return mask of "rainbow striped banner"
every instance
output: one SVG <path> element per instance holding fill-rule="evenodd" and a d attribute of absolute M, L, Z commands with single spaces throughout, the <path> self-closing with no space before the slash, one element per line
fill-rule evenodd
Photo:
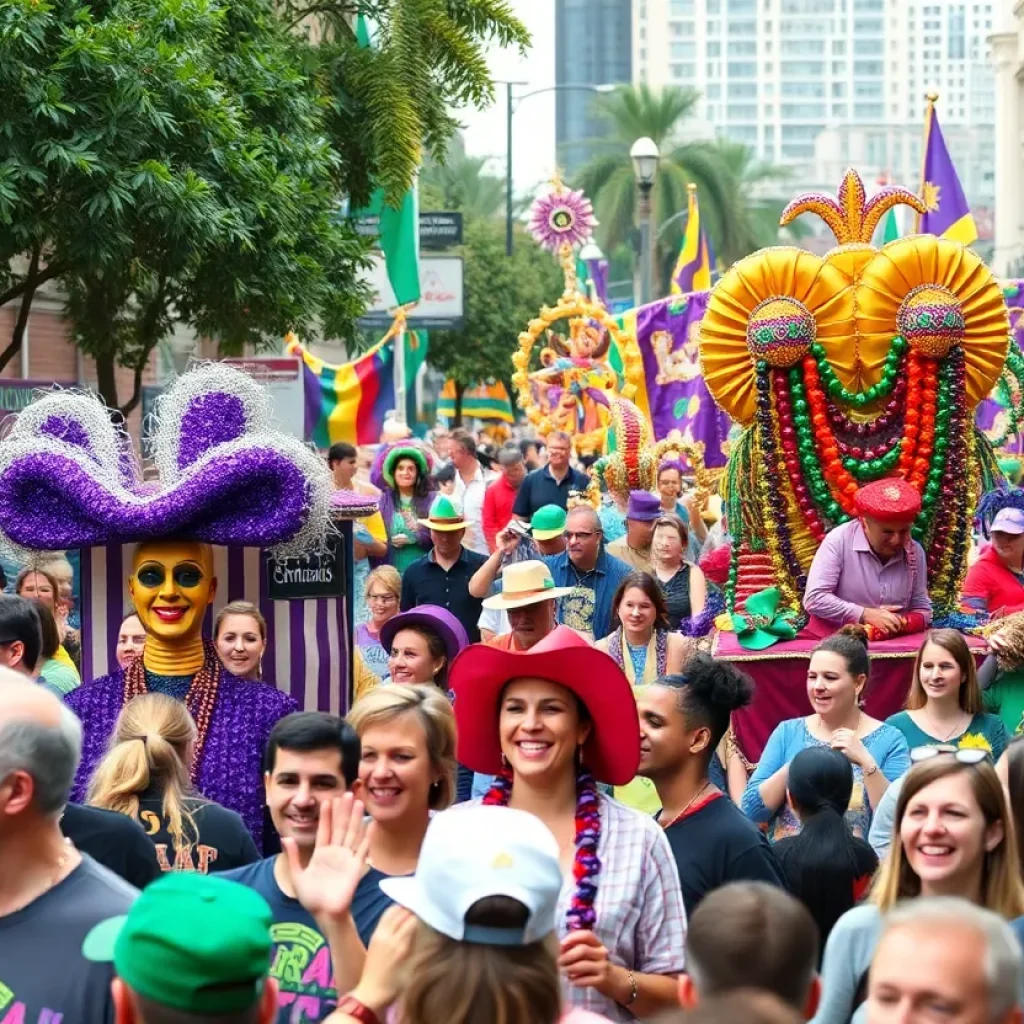
<path fill-rule="evenodd" d="M 376 345 L 351 363 L 332 365 L 308 352 L 296 338 L 286 341 L 286 353 L 302 358 L 305 390 L 305 436 L 320 448 L 327 448 L 334 443 L 373 444 L 378 443 L 387 413 L 395 410 L 394 369 L 394 339 L 390 333 Z M 417 358 L 417 350 L 425 350 L 425 340 L 416 332 L 407 332 L 407 355 L 406 364 L 407 394 L 412 394 L 410 376 L 413 383 L 423 357 Z"/>

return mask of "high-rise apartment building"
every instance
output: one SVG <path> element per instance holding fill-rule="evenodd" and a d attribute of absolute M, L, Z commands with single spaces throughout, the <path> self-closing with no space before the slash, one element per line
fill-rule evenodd
<path fill-rule="evenodd" d="M 700 114 L 717 133 L 747 143 L 765 160 L 793 167 L 799 184 L 835 185 L 844 166 L 855 165 L 867 179 L 884 175 L 913 187 L 920 177 L 925 95 L 930 89 L 938 92 L 940 121 L 968 197 L 977 208 L 991 207 L 994 188 L 994 79 L 987 58 L 987 37 L 992 31 L 992 0 L 634 0 L 634 82 L 695 87 L 702 93 Z"/>
<path fill-rule="evenodd" d="M 556 0 L 555 53 L 555 85 L 594 86 L 632 82 L 631 5 L 636 0 Z M 570 176 L 601 148 L 586 144 L 608 134 L 608 124 L 593 114 L 594 94 L 582 89 L 560 89 L 556 94 L 556 146 L 560 166 Z"/>

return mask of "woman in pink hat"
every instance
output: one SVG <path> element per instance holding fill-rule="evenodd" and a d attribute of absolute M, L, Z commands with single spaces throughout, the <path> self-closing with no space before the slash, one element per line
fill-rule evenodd
<path fill-rule="evenodd" d="M 567 1005 L 599 1013 L 616 1022 L 649 1017 L 676 1004 L 676 976 L 684 970 L 685 917 L 679 881 L 666 838 L 653 819 L 622 806 L 598 790 L 597 782 L 623 786 L 634 777 L 639 763 L 639 721 L 633 692 L 621 668 L 567 627 L 559 627 L 524 654 L 475 645 L 457 657 L 450 678 L 457 724 L 459 761 L 475 771 L 498 776 L 483 804 L 508 806 L 535 814 L 555 836 L 564 880 L 558 906 L 559 963 Z"/>
<path fill-rule="evenodd" d="M 1024 610 L 1024 490 L 1000 488 L 985 495 L 979 505 L 977 515 L 981 525 L 983 535 L 991 541 L 968 571 L 963 590 L 963 603 L 972 610 L 987 613 L 994 618 Z"/>

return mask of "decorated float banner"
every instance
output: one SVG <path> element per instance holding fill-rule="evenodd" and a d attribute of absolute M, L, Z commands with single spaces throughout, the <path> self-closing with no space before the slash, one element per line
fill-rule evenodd
<path fill-rule="evenodd" d="M 335 443 L 372 444 L 379 442 L 387 412 L 395 411 L 394 366 L 394 339 L 387 337 L 353 362 L 337 365 L 329 364 L 308 352 L 297 340 L 290 340 L 285 347 L 287 352 L 301 357 L 304 369 L 305 415 L 306 439 L 324 449 Z M 405 333 L 406 345 L 405 371 L 407 404 L 411 403 L 415 413 L 415 380 L 427 352 L 427 336 L 423 332 Z M 407 421 L 415 420 L 407 408 Z"/>
<path fill-rule="evenodd" d="M 265 553 L 256 548 L 214 547 L 214 570 L 218 583 L 215 599 L 204 620 L 204 635 L 211 636 L 213 618 L 229 601 L 246 600 L 256 604 L 267 621 L 267 655 L 263 661 L 262 680 L 294 696 L 301 709 L 342 714 L 346 712 L 343 682 L 348 678 L 345 618 L 345 597 L 298 600 L 272 600 Z M 134 545 L 95 546 L 82 552 L 83 629 L 82 674 L 84 681 L 102 676 L 116 669 L 115 651 L 119 627 L 126 610 L 130 608 L 126 582 L 131 570 Z"/>
<path fill-rule="evenodd" d="M 988 397 L 978 405 L 975 416 L 976 424 L 995 445 L 1000 452 L 1016 456 L 1024 454 L 1024 439 L 1019 426 L 1017 430 L 1011 430 L 1010 406 L 1014 400 L 1024 401 L 1024 396 L 1015 396 L 999 383 Z M 1024 279 L 1005 281 L 1004 292 L 1009 314 L 1011 335 L 1015 340 L 1018 350 L 1024 353 Z"/>
<path fill-rule="evenodd" d="M 510 397 L 502 381 L 475 384 L 465 390 L 462 396 L 461 411 L 462 417 L 501 422 L 512 424 L 515 420 Z M 438 400 L 437 415 L 449 419 L 455 418 L 457 394 L 455 381 L 449 378 L 445 383 Z"/>
<path fill-rule="evenodd" d="M 699 352 L 699 329 L 708 301 L 708 292 L 695 292 L 684 295 L 673 295 L 624 314 L 620 319 L 626 329 L 633 329 L 643 359 L 644 379 L 642 400 L 635 403 L 649 412 L 656 439 L 664 439 L 675 428 L 688 440 L 704 443 L 704 458 L 708 468 L 723 467 L 728 459 L 722 447 L 728 439 L 730 418 L 717 407 L 703 380 Z"/>

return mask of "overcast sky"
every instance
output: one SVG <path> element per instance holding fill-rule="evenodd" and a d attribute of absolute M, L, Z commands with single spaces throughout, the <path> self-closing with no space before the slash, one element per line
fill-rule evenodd
<path fill-rule="evenodd" d="M 495 80 L 527 83 L 513 87 L 514 95 L 555 85 L 554 53 L 554 0 L 513 0 L 512 6 L 532 34 L 533 45 L 525 60 L 514 50 L 493 50 L 489 62 Z M 555 169 L 555 94 L 551 92 L 524 99 L 513 118 L 513 178 L 516 193 L 529 189 L 551 177 Z M 506 98 L 504 85 L 496 85 L 497 101 L 484 111 L 462 110 L 457 113 L 466 127 L 464 133 L 467 151 L 470 155 L 492 157 L 489 172 L 503 176 L 505 172 Z"/>

